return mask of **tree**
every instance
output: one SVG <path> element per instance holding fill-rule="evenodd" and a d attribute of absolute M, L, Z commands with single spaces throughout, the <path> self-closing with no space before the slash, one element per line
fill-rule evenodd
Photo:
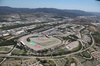
<path fill-rule="evenodd" d="M 27 38 L 27 41 L 30 42 L 30 38 Z"/>
<path fill-rule="evenodd" d="M 14 65 L 17 66 L 19 66 L 19 64 Z"/>

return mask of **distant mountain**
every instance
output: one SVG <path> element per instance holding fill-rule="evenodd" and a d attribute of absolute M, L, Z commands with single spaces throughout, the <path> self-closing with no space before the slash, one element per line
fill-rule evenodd
<path fill-rule="evenodd" d="M 100 12 L 90 12 L 93 14 L 100 16 Z"/>
<path fill-rule="evenodd" d="M 63 16 L 70 17 L 83 16 L 88 16 L 93 15 L 95 14 L 91 13 L 79 10 L 64 10 L 53 8 L 38 8 L 34 9 L 24 8 L 15 8 L 4 6 L 0 6 L 0 15 L 10 14 L 17 13 L 31 13 L 38 12 L 49 13 L 54 14 L 58 16 Z"/>

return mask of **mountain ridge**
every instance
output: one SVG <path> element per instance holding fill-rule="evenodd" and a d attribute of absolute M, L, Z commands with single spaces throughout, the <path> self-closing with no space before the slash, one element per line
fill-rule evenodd
<path fill-rule="evenodd" d="M 72 10 L 64 9 L 50 8 L 36 8 L 32 9 L 28 8 L 14 8 L 7 6 L 0 6 L 0 15 L 3 15 L 17 13 L 33 13 L 37 12 L 50 13 L 55 14 L 59 16 L 73 17 L 80 16 L 91 16 L 96 14 L 93 13 L 80 10 Z"/>

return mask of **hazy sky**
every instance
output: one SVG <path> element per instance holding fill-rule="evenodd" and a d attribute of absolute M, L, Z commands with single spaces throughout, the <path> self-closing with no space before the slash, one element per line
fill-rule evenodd
<path fill-rule="evenodd" d="M 100 1 L 92 0 L 0 0 L 0 6 L 8 6 L 22 8 L 44 8 L 44 7 L 48 8 L 52 8 L 65 9 L 74 9 L 87 11 L 96 12 L 100 12 Z"/>

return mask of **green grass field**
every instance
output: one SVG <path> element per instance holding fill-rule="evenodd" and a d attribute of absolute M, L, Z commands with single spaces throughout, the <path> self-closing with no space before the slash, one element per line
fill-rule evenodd
<path fill-rule="evenodd" d="M 50 45 L 58 43 L 58 41 L 56 40 L 52 40 L 54 41 L 51 41 L 43 43 L 37 43 L 37 44 L 42 46 L 45 47 L 50 46 Z"/>
<path fill-rule="evenodd" d="M 11 48 L 4 47 L 0 47 L 0 51 L 9 51 L 10 49 Z"/>

